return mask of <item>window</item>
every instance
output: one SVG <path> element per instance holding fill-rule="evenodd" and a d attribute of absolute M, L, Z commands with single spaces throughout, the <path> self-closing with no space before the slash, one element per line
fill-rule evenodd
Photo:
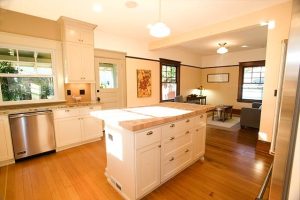
<path fill-rule="evenodd" d="M 160 66 L 161 76 L 160 80 L 161 90 L 161 101 L 169 101 L 174 100 L 175 96 L 179 95 L 180 87 L 179 89 L 180 83 L 180 62 L 169 60 L 164 59 L 160 59 Z"/>
<path fill-rule="evenodd" d="M 52 66 L 52 54 L 49 52 L 42 52 L 31 50 L 26 50 L 10 48 L 6 48 L 0 47 L 0 102 L 19 102 L 32 101 L 49 100 L 54 99 L 55 95 L 54 85 L 54 74 Z"/>
<path fill-rule="evenodd" d="M 99 70 L 100 89 L 101 88 L 117 88 L 117 69 L 116 65 L 115 65 L 111 63 L 100 63 Z"/>
<path fill-rule="evenodd" d="M 239 84 L 238 97 L 238 101 L 243 102 L 245 102 L 262 101 L 263 93 L 264 82 L 265 72 L 265 61 L 255 61 L 251 62 L 244 62 L 240 63 L 239 67 Z"/>

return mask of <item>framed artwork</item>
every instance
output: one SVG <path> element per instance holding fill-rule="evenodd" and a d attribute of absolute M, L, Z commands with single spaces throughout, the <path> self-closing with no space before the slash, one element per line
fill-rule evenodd
<path fill-rule="evenodd" d="M 219 73 L 217 74 L 207 74 L 207 82 L 210 83 L 218 83 L 229 82 L 229 73 Z"/>
<path fill-rule="evenodd" d="M 150 97 L 152 92 L 151 85 L 151 70 L 137 70 L 137 97 L 141 98 L 144 97 Z"/>

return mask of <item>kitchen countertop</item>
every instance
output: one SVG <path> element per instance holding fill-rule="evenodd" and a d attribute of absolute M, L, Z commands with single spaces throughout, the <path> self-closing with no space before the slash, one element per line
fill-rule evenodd
<path fill-rule="evenodd" d="M 114 126 L 121 126 L 121 127 L 131 131 L 137 131 L 159 125 L 198 115 L 205 113 L 215 108 L 211 105 L 202 105 L 185 103 L 169 102 L 149 106 L 123 109 L 119 109 L 98 111 L 93 112 L 92 115 L 98 118 L 105 120 L 109 125 Z"/>
<path fill-rule="evenodd" d="M 101 105 L 101 102 L 93 101 L 89 102 L 85 102 L 71 103 L 62 102 L 64 103 L 53 103 L 45 105 L 41 104 L 40 106 L 33 105 L 35 106 L 29 105 L 16 105 L 17 108 L 11 108 L 14 106 L 8 106 L 10 107 L 9 109 L 5 109 L 5 106 L 4 108 L 0 110 L 0 115 L 13 114 L 20 113 L 31 112 L 47 110 L 61 109 L 68 108 L 90 106 L 96 106 Z"/>

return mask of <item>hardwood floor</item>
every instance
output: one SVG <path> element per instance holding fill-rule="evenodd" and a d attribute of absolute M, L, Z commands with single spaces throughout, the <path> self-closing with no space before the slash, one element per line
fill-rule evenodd
<path fill-rule="evenodd" d="M 205 161 L 203 162 L 199 161 L 194 164 L 160 187 L 148 195 L 143 199 L 150 200 L 160 199 L 167 200 L 185 199 L 189 200 L 222 199 L 253 200 L 257 194 L 273 158 L 262 154 L 256 154 L 255 149 L 257 134 L 255 130 L 247 129 L 234 132 L 230 131 L 207 128 L 207 139 Z M 122 199 L 119 195 L 108 183 L 103 173 L 105 168 L 106 162 L 104 141 L 99 141 L 53 154 L 43 156 L 20 162 L 15 164 L 0 168 L 0 200 L 41 200 L 78 199 L 89 200 L 98 199 L 105 200 Z"/>

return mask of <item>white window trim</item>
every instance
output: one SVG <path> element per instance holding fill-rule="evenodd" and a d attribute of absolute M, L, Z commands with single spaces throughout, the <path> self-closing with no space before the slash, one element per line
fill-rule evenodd
<path fill-rule="evenodd" d="M 59 100 L 58 93 L 57 71 L 55 49 L 48 48 L 30 47 L 25 46 L 21 45 L 0 44 L 0 48 L 8 48 L 20 50 L 31 51 L 47 53 L 51 53 L 51 57 L 52 75 L 31 75 L 11 74 L 0 74 L 0 77 L 53 77 L 54 91 L 54 98 L 50 99 L 32 100 L 12 101 L 3 101 L 2 99 L 2 95 L 1 86 L 0 89 L 0 104 L 1 106 L 10 105 L 33 104 L 38 103 L 49 103 L 63 101 L 65 100 Z M 1 75 L 5 75 L 3 76 L 2 76 Z"/>

